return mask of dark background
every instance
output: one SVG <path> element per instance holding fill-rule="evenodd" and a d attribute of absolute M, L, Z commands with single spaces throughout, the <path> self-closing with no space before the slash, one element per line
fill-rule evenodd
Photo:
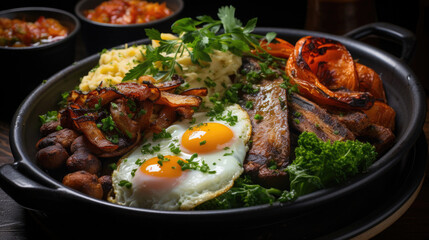
<path fill-rule="evenodd" d="M 277 1 L 272 1 L 226 0 L 205 1 L 203 0 L 184 0 L 185 6 L 182 16 L 193 17 L 201 15 L 207 15 L 216 16 L 219 7 L 229 5 L 236 7 L 237 11 L 237 17 L 245 22 L 251 18 L 258 17 L 258 26 L 272 27 L 301 28 L 305 27 L 307 1 L 303 0 L 287 1 L 289 0 Z M 414 31 L 416 30 L 419 14 L 419 5 L 426 1 L 413 0 L 399 1 L 373 0 L 376 7 L 377 16 L 379 21 L 387 21 Z M 1 1 L 0 6 L 1 10 L 18 7 L 38 6 L 42 6 L 58 8 L 72 12 L 78 0 L 17 0 L 13 1 Z M 362 12 L 361 15 L 366 15 L 366 12 Z M 358 0 L 353 2 L 360 2 Z"/>
<path fill-rule="evenodd" d="M 429 49 L 426 43 L 429 43 L 429 0 L 388 1 L 384 0 L 312 0 L 279 1 L 217 0 L 213 1 L 195 0 L 184 0 L 185 6 L 180 17 L 194 17 L 202 15 L 209 15 L 215 17 L 220 6 L 233 5 L 236 9 L 236 16 L 244 23 L 254 17 L 258 17 L 258 27 L 276 27 L 306 29 L 332 33 L 340 35 L 363 24 L 378 21 L 392 23 L 410 30 L 416 35 L 418 40 L 414 57 L 409 63 L 426 89 L 429 89 L 429 75 L 426 68 L 429 64 L 426 59 L 429 54 Z M 78 0 L 29 0 L 7 1 L 3 0 L 0 4 L 0 10 L 4 10 L 17 7 L 40 6 L 59 8 L 74 13 L 74 7 Z M 377 46 L 394 54 L 400 53 L 400 46 L 386 42 Z M 86 56 L 77 54 L 78 59 Z M 315 8 L 315 3 L 320 4 Z"/>
<path fill-rule="evenodd" d="M 185 6 L 182 16 L 193 17 L 201 15 L 207 15 L 216 16 L 219 7 L 229 5 L 236 7 L 237 11 L 237 17 L 245 22 L 254 17 L 258 17 L 258 26 L 273 27 L 298 28 L 305 28 L 306 13 L 307 1 L 303 0 L 290 1 L 286 0 L 280 1 L 272 1 L 226 0 L 205 1 L 203 0 L 184 0 Z M 375 7 L 376 5 L 377 21 L 383 21 L 390 22 L 416 32 L 417 24 L 419 16 L 419 5 L 424 5 L 424 0 L 393 1 L 381 0 L 373 0 Z M 39 6 L 53 7 L 73 12 L 74 7 L 78 0 L 17 0 L 13 1 L 1 1 L 0 6 L 0 10 L 18 7 Z M 358 2 L 361 0 L 351 0 L 342 2 Z M 361 13 L 364 16 L 368 14 L 366 10 Z M 334 22 L 333 24 L 339 24 Z"/>

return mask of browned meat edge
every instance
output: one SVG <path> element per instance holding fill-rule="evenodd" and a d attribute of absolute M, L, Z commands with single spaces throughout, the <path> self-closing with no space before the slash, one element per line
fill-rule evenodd
<path fill-rule="evenodd" d="M 343 124 L 335 117 L 330 114 L 324 109 L 307 99 L 297 94 L 291 94 L 288 102 L 290 122 L 289 123 L 292 128 L 299 133 L 305 131 L 310 132 L 314 132 L 318 137 L 324 141 L 330 140 L 332 142 L 336 140 L 354 140 L 355 138 L 354 134 Z"/>
<path fill-rule="evenodd" d="M 287 99 L 286 90 L 279 86 L 284 80 L 280 78 L 273 80 L 264 80 L 256 86 L 259 87 L 259 92 L 255 94 L 243 94 L 244 104 L 248 101 L 253 101 L 253 109 L 246 109 L 252 122 L 252 144 L 244 161 L 244 172 L 252 177 L 254 181 L 265 187 L 274 187 L 282 189 L 286 188 L 289 184 L 289 179 L 288 174 L 283 170 L 289 165 L 290 153 L 290 135 L 288 123 Z M 261 120 L 255 119 L 256 114 L 262 116 Z"/>

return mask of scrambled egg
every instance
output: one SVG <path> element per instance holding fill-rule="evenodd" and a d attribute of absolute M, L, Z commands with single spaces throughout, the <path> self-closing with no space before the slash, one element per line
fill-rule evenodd
<path fill-rule="evenodd" d="M 181 66 L 176 68 L 176 72 L 185 79 L 185 83 L 181 86 L 185 89 L 207 87 L 209 94 L 203 99 L 205 106 L 209 107 L 213 104 L 208 99 L 215 94 L 225 92 L 225 88 L 229 87 L 232 83 L 229 76 L 235 75 L 242 64 L 241 57 L 237 56 L 230 52 L 219 51 L 215 50 L 210 56 L 212 60 L 211 62 L 205 62 L 202 66 L 192 63 L 191 59 L 187 51 L 183 51 L 183 55 L 179 56 L 176 60 Z M 91 70 L 87 75 L 83 77 L 79 86 L 80 90 L 87 92 L 95 89 L 100 86 L 105 87 L 113 86 L 121 82 L 126 73 L 144 60 L 145 46 L 140 44 L 139 46 L 131 46 L 124 49 L 115 49 L 103 52 L 100 57 L 98 66 Z M 162 38 L 167 40 L 177 38 L 172 34 L 161 34 Z M 158 42 L 153 41 L 151 46 L 155 47 L 159 46 Z"/>
<path fill-rule="evenodd" d="M 87 75 L 83 77 L 79 86 L 79 89 L 85 92 L 91 91 L 99 87 L 107 87 L 115 85 L 121 82 L 126 73 L 133 68 L 140 62 L 143 61 L 142 51 L 144 54 L 145 50 L 143 45 L 138 46 L 131 46 L 124 49 L 115 49 L 108 51 L 104 51 L 101 55 L 99 61 L 98 66 L 94 67 Z"/>

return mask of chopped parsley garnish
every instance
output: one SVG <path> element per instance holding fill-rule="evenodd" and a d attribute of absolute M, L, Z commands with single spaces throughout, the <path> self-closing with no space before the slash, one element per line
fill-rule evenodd
<path fill-rule="evenodd" d="M 117 144 L 118 142 L 119 144 L 119 136 L 115 134 L 116 135 L 106 136 L 106 139 L 113 143 Z"/>
<path fill-rule="evenodd" d="M 163 166 L 163 162 L 167 162 L 171 160 L 170 159 L 165 157 L 161 154 L 158 154 L 157 156 L 159 160 L 158 161 L 157 163 L 161 166 Z"/>
<path fill-rule="evenodd" d="M 277 170 L 278 168 L 276 162 L 274 160 L 270 160 L 268 164 L 268 168 L 272 170 Z"/>
<path fill-rule="evenodd" d="M 259 114 L 255 114 L 254 119 L 259 121 L 263 119 L 263 116 Z"/>
<path fill-rule="evenodd" d="M 191 124 L 195 124 L 196 120 L 196 119 L 194 116 L 189 123 Z"/>
<path fill-rule="evenodd" d="M 136 165 L 140 166 L 147 160 L 142 160 L 139 158 L 138 158 L 135 163 Z"/>
<path fill-rule="evenodd" d="M 147 143 L 143 145 L 142 145 L 141 149 L 141 153 L 144 154 L 154 154 L 155 152 L 159 152 L 160 150 L 160 144 L 156 145 L 151 148 L 152 144 L 151 143 Z"/>
<path fill-rule="evenodd" d="M 127 102 L 127 106 L 129 107 L 130 111 L 135 112 L 136 110 L 136 104 L 132 99 L 128 99 Z"/>
<path fill-rule="evenodd" d="M 129 189 L 132 187 L 132 183 L 126 180 L 121 180 L 118 185 L 122 187 L 125 187 Z"/>
<path fill-rule="evenodd" d="M 68 102 L 67 100 L 70 95 L 70 92 L 65 92 L 61 94 L 61 100 L 58 104 L 61 108 L 65 108 L 67 106 Z"/>
<path fill-rule="evenodd" d="M 216 82 L 211 79 L 207 77 L 204 81 L 205 85 L 209 88 L 213 88 L 216 87 L 217 83 L 216 85 Z"/>
<path fill-rule="evenodd" d="M 181 151 L 179 146 L 178 146 L 173 143 L 172 142 L 169 146 L 171 152 L 175 154 L 179 154 Z"/>
<path fill-rule="evenodd" d="M 116 103 L 112 102 L 111 101 L 111 105 L 113 109 L 118 109 L 118 105 Z"/>
<path fill-rule="evenodd" d="M 98 100 L 98 103 L 95 104 L 94 107 L 97 112 L 101 107 L 103 105 L 101 104 L 102 102 L 102 100 L 101 96 Z"/>
<path fill-rule="evenodd" d="M 97 128 L 98 126 L 101 130 L 106 132 L 115 130 L 116 129 L 117 131 L 116 125 L 117 124 L 113 121 L 112 116 L 109 115 L 108 117 L 102 119 L 100 124 L 97 124 Z"/>
<path fill-rule="evenodd" d="M 59 119 L 57 118 L 58 112 L 56 111 L 48 111 L 47 113 L 43 115 L 39 115 L 39 118 L 42 124 L 48 123 L 49 122 L 56 121 Z"/>
<path fill-rule="evenodd" d="M 112 163 L 107 166 L 112 170 L 116 170 L 117 168 L 117 164 L 116 163 Z"/>
<path fill-rule="evenodd" d="M 186 161 L 180 160 L 177 162 L 181 167 L 182 171 L 188 170 L 195 170 L 200 171 L 204 173 L 214 174 L 217 172 L 209 169 L 211 168 L 209 166 L 203 159 L 200 164 L 197 160 L 196 162 L 195 159 L 199 156 L 197 155 L 199 154 L 195 153 L 189 158 L 191 159 L 186 159 Z"/>
<path fill-rule="evenodd" d="M 171 133 L 167 132 L 166 129 L 161 129 L 163 130 L 159 133 L 153 133 L 153 140 L 155 141 L 159 139 L 167 139 L 172 137 Z"/>
<path fill-rule="evenodd" d="M 234 154 L 234 151 L 229 152 L 231 153 L 226 153 L 222 156 L 230 156 Z"/>
<path fill-rule="evenodd" d="M 137 113 L 137 117 L 141 117 L 141 116 L 146 114 L 148 112 L 144 109 L 142 109 Z"/>
<path fill-rule="evenodd" d="M 236 126 L 234 125 L 238 122 L 238 118 L 236 115 L 232 115 L 232 111 L 228 111 L 227 114 L 223 115 L 225 108 L 223 105 L 216 105 L 218 106 L 216 109 L 216 107 L 210 110 L 207 114 L 210 118 L 210 120 L 214 120 L 213 119 L 226 121 L 230 126 Z"/>
<path fill-rule="evenodd" d="M 245 105 L 246 108 L 251 110 L 252 109 L 254 108 L 253 102 L 251 101 L 247 101 Z"/>

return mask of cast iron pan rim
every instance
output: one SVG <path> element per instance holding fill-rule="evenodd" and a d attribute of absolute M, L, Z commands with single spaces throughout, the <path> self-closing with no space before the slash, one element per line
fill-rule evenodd
<path fill-rule="evenodd" d="M 82 10 L 87 10 L 85 9 L 81 9 L 83 4 L 89 1 L 87 0 L 81 0 L 75 7 L 75 13 L 78 17 L 81 20 L 87 23 L 88 24 L 97 25 L 103 27 L 115 29 L 120 29 L 118 28 L 127 29 L 145 27 L 145 26 L 150 27 L 156 24 L 167 21 L 175 17 L 181 13 L 184 7 L 184 5 L 183 0 L 176 0 L 179 4 L 179 8 L 175 11 L 171 15 L 164 18 L 151 21 L 146 23 L 132 24 L 120 25 L 122 24 L 114 24 L 102 23 L 90 20 L 87 18 L 82 14 Z"/>
<path fill-rule="evenodd" d="M 339 40 L 345 43 L 346 45 L 351 44 L 377 55 L 387 55 L 396 66 L 401 68 L 401 71 L 408 71 L 408 79 L 411 90 L 416 93 L 412 97 L 414 101 L 415 108 L 419 110 L 413 117 L 414 121 L 407 124 L 406 134 L 386 153 L 377 161 L 378 165 L 372 166 L 367 174 L 357 177 L 341 186 L 321 190 L 298 198 L 295 202 L 283 203 L 275 203 L 236 209 L 221 210 L 181 211 L 164 211 L 136 208 L 123 206 L 104 201 L 91 198 L 65 186 L 48 175 L 42 170 L 25 155 L 25 150 L 20 143 L 25 122 L 28 117 L 26 113 L 28 108 L 35 103 L 39 95 L 57 81 L 63 76 L 74 70 L 98 59 L 99 54 L 95 54 L 89 57 L 84 59 L 52 76 L 45 84 L 35 89 L 24 101 L 19 108 L 12 121 L 11 132 L 11 148 L 14 156 L 16 156 L 16 165 L 20 168 L 24 169 L 27 174 L 36 178 L 41 179 L 48 185 L 58 190 L 63 191 L 86 204 L 90 203 L 110 210 L 114 209 L 132 215 L 136 215 L 145 214 L 146 217 L 159 218 L 161 219 L 166 216 L 173 217 L 180 217 L 185 216 L 189 219 L 199 219 L 213 216 L 237 218 L 241 216 L 251 216 L 251 213 L 268 216 L 274 214 L 297 211 L 307 207 L 314 207 L 325 202 L 330 199 L 334 199 L 363 187 L 397 164 L 400 159 L 404 158 L 420 134 L 424 122 L 426 109 L 423 90 L 417 79 L 409 68 L 395 57 L 378 49 L 354 40 L 334 35 L 302 30 L 269 28 L 257 28 L 254 32 L 269 31 L 275 31 L 281 34 L 293 34 L 323 36 Z M 147 43 L 149 39 L 145 39 L 128 44 L 139 43 Z"/>
<path fill-rule="evenodd" d="M 23 7 L 21 8 L 17 8 L 0 11 L 0 18 L 2 14 L 17 13 L 23 13 L 27 12 L 31 14 L 35 12 L 49 12 L 59 14 L 66 16 L 71 19 L 75 27 L 65 38 L 51 43 L 43 44 L 38 46 L 18 47 L 6 47 L 0 46 L 0 49 L 3 49 L 13 51 L 24 51 L 35 50 L 33 51 L 42 50 L 48 48 L 52 48 L 57 46 L 70 39 L 74 38 L 77 33 L 80 29 L 80 23 L 78 19 L 72 14 L 63 10 L 58 9 L 54 8 L 44 7 Z M 57 20 L 61 22 L 63 21 Z"/>

